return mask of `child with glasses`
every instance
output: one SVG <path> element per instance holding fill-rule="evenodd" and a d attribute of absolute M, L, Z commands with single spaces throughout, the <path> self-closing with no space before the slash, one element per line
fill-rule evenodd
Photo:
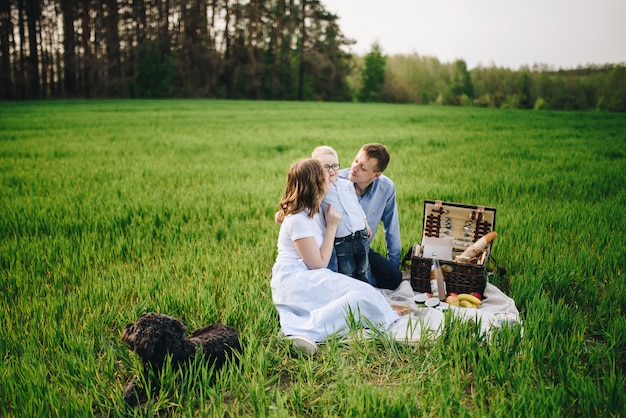
<path fill-rule="evenodd" d="M 324 169 L 329 172 L 330 190 L 325 196 L 322 204 L 323 214 L 328 204 L 334 207 L 341 213 L 341 221 L 336 232 L 334 251 L 328 268 L 369 283 L 372 283 L 369 261 L 369 239 L 371 235 L 371 231 L 367 222 L 367 218 L 358 200 L 353 183 L 349 180 L 338 178 L 339 164 L 338 153 L 331 146 L 320 146 L 313 150 L 312 157 L 322 163 Z"/>

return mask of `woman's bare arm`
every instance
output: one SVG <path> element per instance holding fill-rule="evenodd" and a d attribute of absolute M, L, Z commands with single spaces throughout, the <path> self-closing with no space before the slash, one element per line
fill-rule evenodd
<path fill-rule="evenodd" d="M 310 269 L 326 268 L 330 260 L 332 254 L 337 227 L 341 218 L 340 213 L 330 204 L 326 212 L 326 229 L 324 239 L 321 247 L 318 247 L 315 238 L 311 237 L 302 238 L 294 241 L 294 245 L 297 251 L 303 260 Z"/>

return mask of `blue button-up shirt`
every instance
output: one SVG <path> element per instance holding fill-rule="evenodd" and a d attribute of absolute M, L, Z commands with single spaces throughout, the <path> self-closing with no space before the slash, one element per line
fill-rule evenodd
<path fill-rule="evenodd" d="M 396 191 L 395 186 L 392 180 L 383 174 L 374 180 L 363 195 L 359 197 L 359 202 L 365 213 L 370 228 L 372 233 L 371 241 L 374 237 L 377 231 L 378 226 L 382 221 L 387 249 L 387 256 L 390 261 L 399 267 L 401 258 L 401 244 L 398 211 L 396 201 Z M 350 169 L 343 169 L 338 172 L 339 178 L 348 179 Z"/>

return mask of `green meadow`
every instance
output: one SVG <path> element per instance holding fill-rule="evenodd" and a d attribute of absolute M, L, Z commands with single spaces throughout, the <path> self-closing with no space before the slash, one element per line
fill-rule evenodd
<path fill-rule="evenodd" d="M 496 417 L 559 416 L 626 416 L 626 114 L 529 111 L 380 104 L 168 100 L 160 101 L 118 101 L 0 102 L 0 416 L 206 416 L 339 417 L 492 416 Z M 362 143 L 383 142 L 393 155 L 386 174 L 396 182 L 403 248 L 406 253 L 421 236 L 424 198 L 497 207 L 492 266 L 505 266 L 506 275 L 493 274 L 489 280 L 515 300 L 523 321 L 523 330 L 506 328 L 494 342 L 481 338 L 478 325 L 450 318 L 440 338 L 407 345 L 382 336 L 348 343 L 332 337 L 313 357 L 295 353 L 281 333 L 269 286 L 279 227 L 273 221 L 289 165 L 321 144 L 331 145 L 338 151 L 342 167 L 348 167 Z M 125 385 L 142 366 L 120 337 L 124 326 L 148 310 L 180 317 L 189 330 L 219 321 L 240 329 L 244 346 L 239 367 L 223 369 L 211 384 L 211 371 L 196 360 L 187 372 L 163 374 L 158 392 L 141 408 L 128 408 L 121 397 Z M 372 246 L 384 252 L 381 231 Z"/>

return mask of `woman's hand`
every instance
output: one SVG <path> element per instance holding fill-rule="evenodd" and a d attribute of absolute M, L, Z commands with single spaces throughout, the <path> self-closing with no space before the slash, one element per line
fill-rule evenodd
<path fill-rule="evenodd" d="M 340 221 L 341 221 L 341 213 L 335 208 L 331 205 L 328 205 L 325 216 L 327 227 L 328 228 L 334 228 L 338 226 Z"/>

